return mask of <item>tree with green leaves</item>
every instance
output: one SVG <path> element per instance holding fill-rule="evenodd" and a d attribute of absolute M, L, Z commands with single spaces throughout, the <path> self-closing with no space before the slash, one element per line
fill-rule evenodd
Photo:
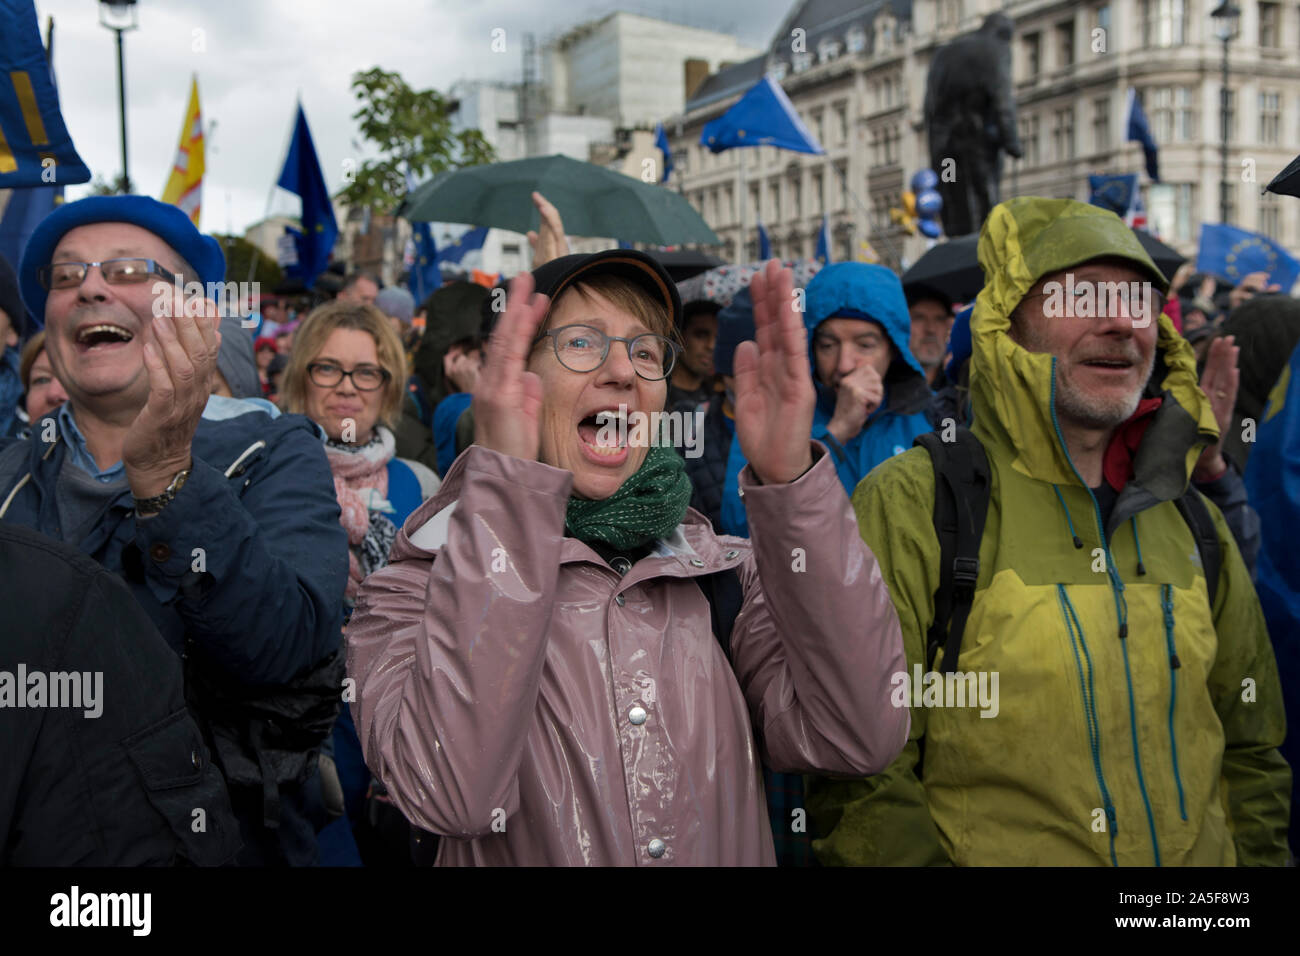
<path fill-rule="evenodd" d="M 283 271 L 275 260 L 268 256 L 256 245 L 243 237 L 213 234 L 214 238 L 220 243 L 226 259 L 226 281 L 235 282 L 245 282 L 256 281 L 268 292 L 283 280 Z"/>
<path fill-rule="evenodd" d="M 407 193 L 407 171 L 419 183 L 442 171 L 493 162 L 496 153 L 477 128 L 453 132 L 451 120 L 453 101 L 436 90 L 413 90 L 397 72 L 389 73 L 377 68 L 354 74 L 351 86 L 362 107 L 352 115 L 365 139 L 376 146 L 381 158 L 364 160 L 338 197 L 354 208 L 368 208 L 379 214 L 391 213 Z"/>

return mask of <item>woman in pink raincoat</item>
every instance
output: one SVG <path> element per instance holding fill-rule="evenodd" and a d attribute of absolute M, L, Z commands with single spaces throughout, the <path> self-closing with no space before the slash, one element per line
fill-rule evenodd
<path fill-rule="evenodd" d="M 474 395 L 475 443 L 457 459 L 439 492 L 406 520 L 386 567 L 364 581 L 348 633 L 349 673 L 357 682 L 355 713 L 367 762 L 412 824 L 443 836 L 438 865 L 772 865 L 775 853 L 762 790 L 761 760 L 776 770 L 860 776 L 880 772 L 901 750 L 909 729 L 908 710 L 890 705 L 890 676 L 905 670 L 899 624 L 876 560 L 864 544 L 826 448 L 810 439 L 814 400 L 804 325 L 793 301 L 791 273 L 772 264 L 751 283 L 757 342 L 743 343 L 735 356 L 736 426 L 749 465 L 740 477 L 753 539 L 721 537 L 688 505 L 690 490 L 678 452 L 649 438 L 648 414 L 661 411 L 678 346 L 670 339 L 681 303 L 663 267 L 638 251 L 560 257 L 515 280 Z M 715 629 L 721 586 L 737 579 L 738 616 Z"/>

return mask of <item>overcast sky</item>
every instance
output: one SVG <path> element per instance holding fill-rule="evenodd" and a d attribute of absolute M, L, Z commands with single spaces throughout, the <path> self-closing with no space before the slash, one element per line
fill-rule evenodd
<path fill-rule="evenodd" d="M 268 212 L 295 212 L 297 199 L 272 188 L 284 158 L 296 96 L 301 96 L 331 192 L 342 185 L 343 160 L 366 155 L 354 147 L 356 102 L 349 88 L 352 73 L 376 66 L 399 72 L 413 87 L 445 90 L 458 79 L 520 79 L 522 34 L 531 30 L 539 41 L 617 9 L 728 32 L 751 46 L 763 48 L 796 0 L 625 0 L 612 4 L 573 0 L 202 0 L 140 0 L 138 29 L 125 34 L 129 162 L 134 191 L 159 196 L 174 157 L 187 102 L 190 75 L 197 72 L 205 129 L 216 120 L 207 147 L 202 229 L 241 232 Z M 78 151 L 93 173 L 109 181 L 121 171 L 114 34 L 100 25 L 93 0 L 35 0 L 43 35 L 47 15 L 55 18 L 55 66 L 63 114 Z M 491 52 L 492 29 L 506 29 L 507 53 Z M 71 187 L 69 199 L 85 194 L 87 187 Z"/>

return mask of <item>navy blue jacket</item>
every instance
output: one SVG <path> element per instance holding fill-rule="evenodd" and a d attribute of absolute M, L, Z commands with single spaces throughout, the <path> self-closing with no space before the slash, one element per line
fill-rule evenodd
<path fill-rule="evenodd" d="M 112 503 L 84 540 L 72 544 L 110 570 L 121 575 L 166 640 L 179 655 L 188 637 L 232 679 L 252 684 L 273 684 L 290 680 L 336 649 L 340 644 L 341 600 L 347 578 L 348 550 L 329 466 L 314 425 L 302 416 L 251 411 L 238 417 L 201 421 L 193 438 L 193 471 L 173 502 L 155 517 L 137 523 L 129 490 Z M 51 445 L 36 439 L 6 442 L 0 449 L 0 502 L 29 473 L 31 477 L 15 495 L 2 519 L 62 540 L 54 488 L 68 448 L 61 437 Z M 236 473 L 224 475 L 242 457 Z"/>
<path fill-rule="evenodd" d="M 348 546 L 329 466 L 316 426 L 304 417 L 252 410 L 232 417 L 202 419 L 194 436 L 192 473 L 173 501 L 155 517 L 137 522 L 129 489 L 108 505 L 82 541 L 69 542 L 122 579 L 170 647 L 180 656 L 189 649 L 210 675 L 237 696 L 256 696 L 308 672 L 340 648 L 343 596 L 348 572 Z M 288 784 L 244 792 L 231 783 L 230 796 L 246 844 L 240 863 L 309 865 L 316 860 L 315 823 L 307 818 L 301 786 Z M 9 498 L 2 519 L 62 540 L 55 488 L 68 448 L 62 437 L 46 444 L 37 430 L 34 438 L 0 445 L 0 507 Z M 300 769 L 294 773 L 314 773 L 315 748 L 299 741 L 249 757 L 278 778 L 285 759 Z M 206 730 L 228 740 L 241 737 L 223 714 L 195 713 Z"/>

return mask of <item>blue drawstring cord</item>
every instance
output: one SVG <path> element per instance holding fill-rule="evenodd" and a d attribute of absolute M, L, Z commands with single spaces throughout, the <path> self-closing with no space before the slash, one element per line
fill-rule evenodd
<path fill-rule="evenodd" d="M 1143 562 L 1142 555 L 1136 522 L 1136 515 L 1134 515 L 1131 520 L 1137 556 L 1137 566 L 1136 573 L 1141 576 L 1146 574 L 1146 570 Z"/>
<path fill-rule="evenodd" d="M 1053 487 L 1067 519 L 1067 523 L 1073 542 L 1075 549 L 1082 549 L 1083 543 L 1075 531 L 1071 516 L 1062 496 L 1058 486 L 1053 483 Z"/>

